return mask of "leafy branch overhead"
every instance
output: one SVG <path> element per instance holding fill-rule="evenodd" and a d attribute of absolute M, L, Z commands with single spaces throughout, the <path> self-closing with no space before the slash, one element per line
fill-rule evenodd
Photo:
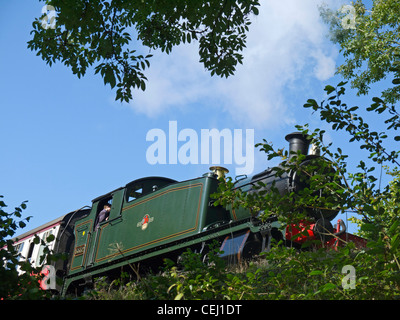
<path fill-rule="evenodd" d="M 330 36 L 332 41 L 338 44 L 345 60 L 343 64 L 339 66 L 337 72 L 347 80 L 351 80 L 352 88 L 356 88 L 358 95 L 364 95 L 369 93 L 372 84 L 393 76 L 398 78 L 399 74 L 394 69 L 399 62 L 400 28 L 400 21 L 399 16 L 400 4 L 399 0 L 372 1 L 371 7 L 367 6 L 365 1 L 358 0 L 353 2 L 354 14 L 350 14 L 344 10 L 335 11 L 325 6 L 320 7 L 321 16 L 330 26 Z M 391 87 L 386 87 L 382 93 L 383 100 L 387 103 L 394 103 L 400 100 L 400 86 L 396 85 Z M 343 28 L 342 23 L 344 17 L 349 17 L 354 20 L 354 28 Z"/>
<path fill-rule="evenodd" d="M 144 72 L 150 65 L 151 54 L 139 54 L 139 49 L 143 46 L 148 47 L 149 51 L 158 49 L 169 54 L 174 46 L 194 40 L 198 40 L 200 61 L 211 74 L 226 77 L 233 75 L 237 64 L 243 61 L 242 51 L 246 45 L 246 36 L 250 23 L 250 15 L 258 13 L 259 0 L 222 0 L 200 1 L 167 0 L 155 1 L 144 0 L 140 1 L 74 0 L 66 1 L 52 0 L 45 2 L 53 7 L 57 13 L 55 28 L 42 28 L 42 21 L 45 14 L 33 21 L 32 40 L 28 41 L 28 48 L 34 51 L 49 65 L 59 61 L 71 68 L 72 72 L 79 77 L 84 76 L 90 66 L 94 66 L 96 74 L 100 72 L 105 84 L 109 84 L 112 88 L 117 87 L 116 100 L 128 102 L 132 97 L 132 88 L 139 88 L 145 91 L 147 79 Z"/>

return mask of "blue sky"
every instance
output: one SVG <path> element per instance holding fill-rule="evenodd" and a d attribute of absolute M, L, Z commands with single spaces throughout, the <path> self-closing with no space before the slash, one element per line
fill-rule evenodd
<path fill-rule="evenodd" d="M 196 43 L 175 48 L 170 55 L 155 51 L 147 74 L 148 80 L 146 92 L 134 91 L 134 100 L 128 104 L 114 101 L 115 91 L 104 85 L 102 80 L 91 68 L 81 80 L 59 62 L 49 68 L 34 52 L 27 49 L 33 19 L 41 15 L 42 2 L 29 0 L 13 1 L 2 0 L 0 6 L 0 42 L 2 46 L 0 53 L 0 134 L 1 138 L 0 175 L 0 192 L 11 209 L 25 200 L 29 201 L 25 214 L 33 217 L 27 228 L 33 228 L 90 203 L 92 199 L 141 177 L 156 175 L 182 180 L 194 178 L 208 171 L 208 164 L 179 164 L 151 165 L 146 158 L 146 151 L 153 142 L 146 141 L 146 134 L 156 127 L 168 133 L 169 121 L 177 121 L 178 131 L 189 127 L 200 135 L 201 129 L 253 129 L 256 144 L 264 138 L 280 148 L 288 146 L 283 137 L 294 130 L 294 125 L 309 123 L 312 128 L 318 127 L 327 130 L 326 139 L 340 147 L 358 162 L 363 156 L 341 136 L 331 131 L 327 125 L 319 122 L 317 117 L 301 107 L 308 98 L 324 99 L 323 87 L 327 84 L 336 84 L 341 80 L 334 76 L 335 66 L 342 61 L 338 48 L 326 39 L 327 27 L 321 22 L 316 6 L 320 1 L 309 0 L 263 1 L 259 16 L 254 18 L 248 38 L 248 45 L 244 53 L 244 64 L 238 68 L 235 76 L 228 79 L 212 78 L 199 62 Z M 272 165 L 261 152 L 255 151 L 254 174 Z M 348 100 L 358 105 L 367 99 L 348 94 Z M 235 164 L 225 166 L 235 173 Z"/>

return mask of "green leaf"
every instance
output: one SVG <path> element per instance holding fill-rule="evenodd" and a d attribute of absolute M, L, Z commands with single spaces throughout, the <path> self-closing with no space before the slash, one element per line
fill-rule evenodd
<path fill-rule="evenodd" d="M 319 270 L 315 270 L 309 273 L 311 274 L 308 274 L 312 276 L 315 275 L 322 275 L 323 273 L 323 272 Z"/>
<path fill-rule="evenodd" d="M 400 78 L 397 78 L 393 80 L 392 83 L 396 85 L 400 84 Z"/>
<path fill-rule="evenodd" d="M 324 90 L 328 93 L 326 94 L 329 94 L 333 92 L 334 90 L 335 92 L 335 87 L 331 86 L 332 85 L 327 85 Z"/>
<path fill-rule="evenodd" d="M 181 300 L 184 294 L 182 293 L 178 294 L 174 299 L 175 300 Z"/>
<path fill-rule="evenodd" d="M 55 238 L 56 237 L 52 234 L 51 234 L 46 238 L 46 242 L 52 242 Z"/>
<path fill-rule="evenodd" d="M 381 104 L 385 102 L 381 99 L 377 97 L 373 97 L 372 100 L 377 103 L 381 103 Z"/>
<path fill-rule="evenodd" d="M 40 242 L 40 238 L 37 236 L 36 235 L 33 241 L 35 245 L 39 244 Z"/>
<path fill-rule="evenodd" d="M 391 250 L 392 252 L 396 250 L 398 247 L 400 243 L 400 238 L 399 236 L 400 234 L 397 234 L 392 238 L 391 243 Z"/>
<path fill-rule="evenodd" d="M 307 108 L 312 107 L 316 110 L 317 107 L 318 109 L 318 102 L 317 104 L 316 100 L 312 99 L 308 99 L 306 104 L 304 104 L 304 107 Z"/>
<path fill-rule="evenodd" d="M 389 229 L 389 234 L 391 235 L 395 233 L 397 228 L 398 228 L 399 224 L 400 224 L 400 220 L 396 220 L 391 226 Z"/>
<path fill-rule="evenodd" d="M 322 289 L 323 292 L 325 292 L 336 288 L 337 286 L 334 284 L 332 283 L 328 283 L 324 285 Z"/>

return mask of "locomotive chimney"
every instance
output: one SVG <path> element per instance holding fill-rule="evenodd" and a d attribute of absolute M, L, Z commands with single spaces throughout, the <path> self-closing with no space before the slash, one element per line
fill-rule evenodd
<path fill-rule="evenodd" d="M 289 150 L 290 158 L 299 151 L 304 155 L 307 155 L 310 143 L 309 140 L 307 140 L 306 136 L 299 132 L 295 132 L 288 134 L 285 138 L 289 143 Z"/>

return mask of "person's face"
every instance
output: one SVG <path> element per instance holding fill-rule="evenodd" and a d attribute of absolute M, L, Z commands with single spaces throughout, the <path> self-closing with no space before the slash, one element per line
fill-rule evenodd
<path fill-rule="evenodd" d="M 105 209 L 108 211 L 112 210 L 111 209 L 111 207 L 107 206 L 105 206 Z"/>

